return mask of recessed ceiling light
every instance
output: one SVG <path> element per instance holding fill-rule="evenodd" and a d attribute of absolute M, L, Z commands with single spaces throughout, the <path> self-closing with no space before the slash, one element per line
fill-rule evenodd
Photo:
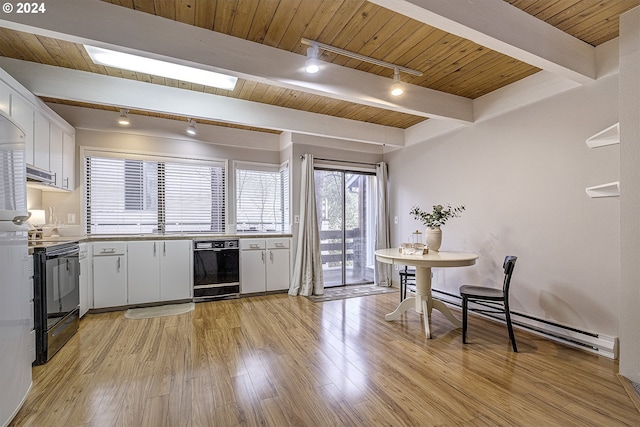
<path fill-rule="evenodd" d="M 230 76 L 219 73 L 139 56 L 91 46 L 84 45 L 85 49 L 95 64 L 103 65 L 117 68 L 189 82 L 222 89 L 230 90 L 234 89 L 237 81 L 237 77 Z"/>

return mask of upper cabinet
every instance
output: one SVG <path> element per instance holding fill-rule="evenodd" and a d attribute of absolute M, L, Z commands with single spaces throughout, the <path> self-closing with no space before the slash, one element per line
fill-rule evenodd
<path fill-rule="evenodd" d="M 9 116 L 11 115 L 10 106 L 10 100 L 11 90 L 7 85 L 0 81 L 0 109 L 5 115 Z"/>
<path fill-rule="evenodd" d="M 52 172 L 55 176 L 55 183 L 51 185 L 38 185 L 39 189 L 52 191 L 61 190 L 72 190 L 75 186 L 75 129 L 59 116 L 41 100 L 31 93 L 5 71 L 0 68 L 0 111 L 7 113 L 25 133 L 25 153 L 26 163 L 41 169 Z"/>
<path fill-rule="evenodd" d="M 11 107 L 10 116 L 25 133 L 26 163 L 34 164 L 34 107 L 28 102 L 21 97 L 11 93 Z"/>
<path fill-rule="evenodd" d="M 52 154 L 50 148 L 50 122 L 46 116 L 37 110 L 34 113 L 34 161 L 32 165 L 44 170 L 52 171 L 51 166 L 50 155 Z"/>
<path fill-rule="evenodd" d="M 67 132 L 63 132 L 62 162 L 62 180 L 61 184 L 63 189 L 68 190 L 73 190 L 75 187 L 75 136 Z"/>

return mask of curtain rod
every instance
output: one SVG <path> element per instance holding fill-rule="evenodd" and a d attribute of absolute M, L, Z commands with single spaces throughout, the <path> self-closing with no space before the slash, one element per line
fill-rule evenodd
<path fill-rule="evenodd" d="M 377 166 L 378 163 L 374 163 L 362 162 L 354 161 L 342 160 L 334 159 L 322 158 L 314 157 L 314 160 L 325 161 L 335 162 L 342 163 L 356 164 L 372 166 Z M 301 155 L 299 159 L 303 159 L 303 155 Z"/>

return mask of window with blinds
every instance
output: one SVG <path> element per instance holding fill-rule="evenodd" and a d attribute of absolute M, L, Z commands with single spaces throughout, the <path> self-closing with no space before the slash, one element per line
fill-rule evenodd
<path fill-rule="evenodd" d="M 236 226 L 238 232 L 290 232 L 289 215 L 289 174 L 288 163 L 280 167 L 276 166 L 237 163 L 235 168 L 236 176 Z"/>
<path fill-rule="evenodd" d="M 89 155 L 85 159 L 87 234 L 122 234 L 188 232 L 225 232 L 225 168 L 223 162 L 212 162 L 208 164 L 158 160 L 136 159 Z"/>

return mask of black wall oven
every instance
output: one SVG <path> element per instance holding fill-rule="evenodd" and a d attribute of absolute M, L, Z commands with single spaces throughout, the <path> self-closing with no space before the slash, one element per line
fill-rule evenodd
<path fill-rule="evenodd" d="M 34 322 L 36 337 L 36 359 L 34 364 L 39 365 L 46 363 L 75 333 L 78 329 L 79 323 L 79 246 L 77 242 L 58 244 L 45 244 L 33 247 L 34 267 Z"/>
<path fill-rule="evenodd" d="M 219 298 L 239 297 L 239 241 L 235 239 L 221 239 L 219 240 L 208 240 L 194 241 L 194 301 L 200 301 Z"/>

